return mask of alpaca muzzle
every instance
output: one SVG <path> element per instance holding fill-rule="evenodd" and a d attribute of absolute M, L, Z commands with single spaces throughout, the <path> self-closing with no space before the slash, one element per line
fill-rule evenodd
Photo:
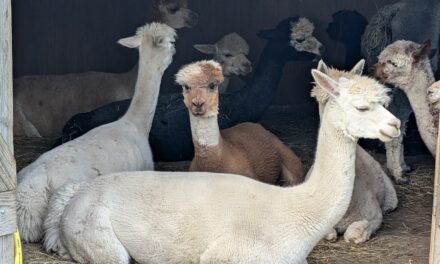
<path fill-rule="evenodd" d="M 388 77 L 385 73 L 384 71 L 385 67 L 385 64 L 381 63 L 375 63 L 371 68 L 372 73 L 375 78 L 376 79 L 383 84 L 385 84 L 387 81 Z"/>

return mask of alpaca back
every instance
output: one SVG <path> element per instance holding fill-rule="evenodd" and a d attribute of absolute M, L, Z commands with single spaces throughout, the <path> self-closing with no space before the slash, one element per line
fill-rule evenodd
<path fill-rule="evenodd" d="M 273 184 L 277 183 L 281 173 L 282 165 L 282 158 L 279 151 L 279 144 L 283 144 L 275 136 L 258 124 L 250 123 L 243 123 L 236 126 L 221 131 L 221 140 L 220 149 L 214 148 L 204 150 L 196 145 L 196 153 L 205 152 L 206 159 L 196 157 L 191 166 L 191 170 L 196 171 L 206 171 L 213 172 L 232 173 L 242 175 L 267 183 Z"/>
<path fill-rule="evenodd" d="M 134 93 L 135 74 L 119 74 L 96 72 L 85 72 L 87 73 L 60 75 L 38 76 L 26 76 L 18 78 L 14 80 L 14 101 L 19 103 L 23 113 L 29 121 L 38 131 L 40 135 L 44 137 L 51 136 L 57 136 L 61 134 L 64 123 L 74 114 L 92 110 L 96 108 L 111 102 L 130 98 Z M 14 135 L 25 135 L 21 123 L 14 122 Z M 101 96 L 94 96 L 97 94 Z"/>

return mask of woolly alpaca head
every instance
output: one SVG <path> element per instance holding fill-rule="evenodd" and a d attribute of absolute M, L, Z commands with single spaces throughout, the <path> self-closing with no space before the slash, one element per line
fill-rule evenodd
<path fill-rule="evenodd" d="M 198 21 L 198 14 L 188 8 L 188 0 L 156 0 L 155 5 L 160 15 L 162 22 L 166 24 L 175 29 L 185 28 L 183 27 L 191 28 L 197 25 Z"/>
<path fill-rule="evenodd" d="M 422 44 L 418 44 L 414 42 L 401 40 L 393 43 L 388 46 L 382 51 L 378 57 L 378 63 L 374 65 L 374 76 L 383 83 L 386 83 L 395 85 L 402 89 L 409 88 L 408 86 L 417 71 L 428 71 L 431 76 L 432 72 L 430 63 L 430 59 L 435 54 L 436 50 L 431 49 L 431 42 L 429 41 Z"/>
<path fill-rule="evenodd" d="M 181 68 L 176 75 L 176 83 L 182 86 L 183 90 L 184 103 L 189 110 L 194 116 L 207 117 L 215 116 L 218 114 L 219 102 L 219 94 L 218 87 L 224 80 L 221 64 L 212 60 L 208 61 L 201 61 L 192 63 Z"/>
<path fill-rule="evenodd" d="M 313 23 L 306 18 L 302 17 L 296 22 L 291 22 L 291 45 L 298 51 L 304 51 L 312 53 L 321 56 L 321 53 L 324 49 L 323 45 L 313 36 L 313 33 L 315 28 Z"/>
<path fill-rule="evenodd" d="M 323 60 L 320 60 L 318 64 L 317 70 L 327 75 L 331 78 L 336 81 L 342 77 L 349 79 L 353 77 L 362 75 L 365 63 L 365 60 L 362 59 L 349 71 L 340 70 L 330 67 L 325 64 Z M 330 97 L 329 93 L 325 90 L 319 86 L 315 85 L 311 92 L 311 97 L 313 97 L 321 104 L 325 105 Z"/>
<path fill-rule="evenodd" d="M 278 60 L 288 61 L 291 60 L 298 60 L 307 61 L 316 59 L 321 56 L 321 53 L 324 49 L 322 45 L 310 32 L 313 32 L 314 27 L 308 19 L 301 17 L 290 17 L 282 21 L 273 29 L 259 31 L 258 36 L 269 41 L 269 44 L 273 49 L 278 51 L 278 53 L 271 56 Z M 316 43 L 313 45 L 309 45 L 310 39 L 312 43 Z M 307 36 L 308 42 L 300 44 L 305 41 Z M 303 21 L 300 24 L 299 21 Z"/>
<path fill-rule="evenodd" d="M 138 48 L 141 56 L 147 56 L 151 61 L 160 62 L 160 66 L 162 70 L 166 69 L 172 61 L 172 58 L 175 53 L 174 43 L 176 39 L 177 35 L 174 29 L 164 24 L 160 23 L 151 23 L 139 28 L 134 36 L 125 38 L 119 40 L 118 43 L 126 47 L 131 48 Z"/>
<path fill-rule="evenodd" d="M 197 50 L 205 54 L 213 55 L 214 60 L 218 61 L 222 66 L 224 75 L 228 76 L 232 74 L 237 75 L 245 75 L 249 74 L 252 70 L 252 65 L 247 56 L 249 53 L 249 46 L 245 39 L 236 33 L 232 33 L 226 35 L 219 40 L 214 44 L 198 44 L 194 46 Z"/>
<path fill-rule="evenodd" d="M 384 107 L 390 100 L 388 94 L 389 90 L 373 79 L 362 76 L 354 76 L 349 79 L 342 77 L 336 81 L 327 75 L 317 70 L 312 70 L 312 74 L 316 84 L 326 91 L 329 95 L 329 100 L 326 107 L 324 118 L 327 118 L 336 128 L 344 133 L 344 135 L 353 140 L 364 138 L 380 139 L 382 141 L 387 142 L 400 135 L 400 121 L 394 116 Z"/>

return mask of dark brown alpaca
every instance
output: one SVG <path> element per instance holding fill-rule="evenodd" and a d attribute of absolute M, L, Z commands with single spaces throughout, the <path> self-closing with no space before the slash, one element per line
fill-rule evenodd
<path fill-rule="evenodd" d="M 266 183 L 273 184 L 291 185 L 301 183 L 304 178 L 304 171 L 303 164 L 297 156 L 275 136 L 258 124 L 252 123 L 242 123 L 231 128 L 220 131 L 217 120 L 219 100 L 218 87 L 224 80 L 221 67 L 216 61 L 200 61 L 183 67 L 176 75 L 176 80 L 183 88 L 184 102 L 189 111 L 193 139 L 195 150 L 195 155 L 190 167 L 190 171 L 201 171 L 240 174 Z"/>

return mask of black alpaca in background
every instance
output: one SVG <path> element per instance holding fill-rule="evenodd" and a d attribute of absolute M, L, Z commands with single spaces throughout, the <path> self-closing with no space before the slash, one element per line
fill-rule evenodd
<path fill-rule="evenodd" d="M 253 76 L 242 89 L 233 93 L 220 95 L 220 105 L 218 121 L 220 129 L 228 128 L 243 122 L 258 122 L 271 103 L 274 97 L 283 73 L 284 66 L 291 60 L 310 61 L 314 59 L 319 55 L 309 52 L 297 50 L 291 46 L 291 29 L 298 21 L 300 17 L 293 17 L 283 20 L 275 29 L 259 31 L 258 36 L 268 41 L 261 55 Z M 166 94 L 160 96 L 150 136 L 150 142 L 155 160 L 166 161 L 175 161 L 192 159 L 193 153 L 193 144 L 188 113 L 180 93 Z M 63 130 L 63 135 L 58 144 L 66 142 L 80 136 L 93 128 L 116 120 L 126 112 L 130 100 L 125 100 L 106 105 L 93 111 L 76 115 L 69 120 Z"/>
<path fill-rule="evenodd" d="M 353 10 L 342 10 L 337 12 L 332 15 L 333 20 L 328 25 L 326 31 L 330 38 L 336 41 L 344 44 L 346 49 L 345 56 L 345 62 L 344 69 L 350 69 L 362 58 L 361 49 L 361 38 L 363 34 L 368 23 L 367 19 L 358 12 Z"/>

